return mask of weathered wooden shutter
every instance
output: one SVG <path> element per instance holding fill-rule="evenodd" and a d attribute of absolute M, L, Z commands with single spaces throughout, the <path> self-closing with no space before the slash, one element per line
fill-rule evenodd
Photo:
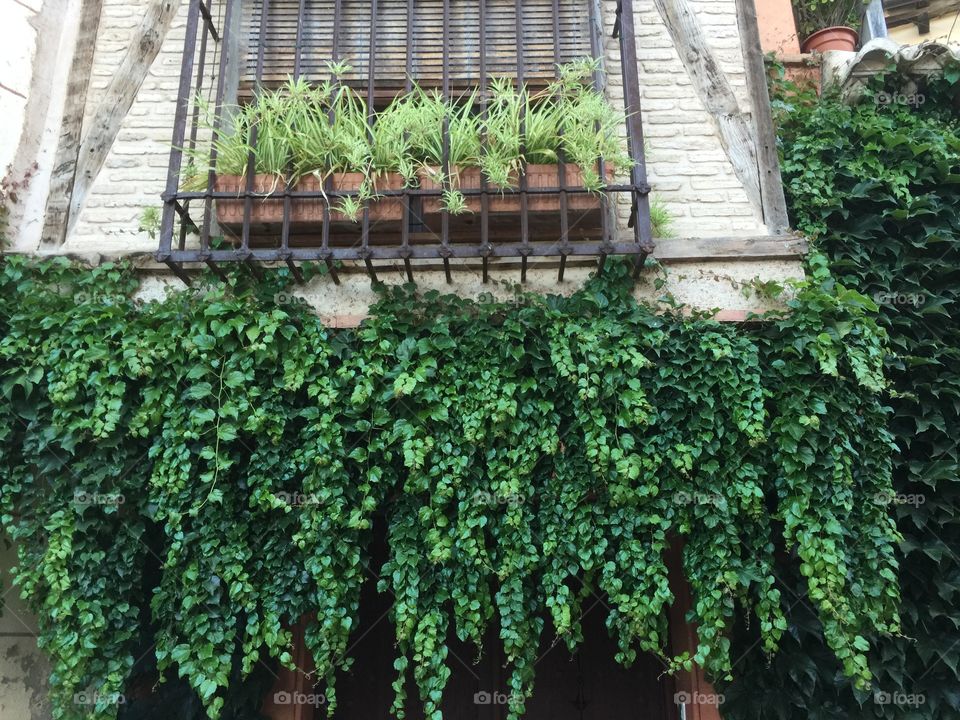
<path fill-rule="evenodd" d="M 329 77 L 326 62 L 335 56 L 353 66 L 345 80 L 354 86 L 365 87 L 369 71 L 370 31 L 375 31 L 374 73 L 377 95 L 390 97 L 405 86 L 408 61 L 407 26 L 413 27 L 409 50 L 413 78 L 423 86 L 441 86 L 443 75 L 443 0 L 414 1 L 414 18 L 408 18 L 408 0 L 379 0 L 375 30 L 372 23 L 371 2 L 340 0 L 340 18 L 335 17 L 335 0 L 305 0 L 302 22 L 301 75 L 315 80 Z M 522 0 L 521 43 L 517 41 L 516 0 L 487 0 L 485 29 L 480 29 L 478 1 L 450 0 L 449 34 L 450 42 L 450 82 L 453 89 L 469 88 L 480 84 L 480 34 L 485 31 L 487 76 L 516 77 L 518 62 L 522 61 L 524 81 L 532 85 L 543 85 L 553 79 L 555 63 L 591 55 L 588 0 Z M 270 0 L 266 31 L 261 39 L 263 0 L 251 0 L 243 4 L 244 61 L 241 79 L 241 91 L 249 91 L 255 83 L 259 51 L 263 44 L 263 81 L 267 86 L 278 84 L 293 74 L 299 17 L 300 0 Z M 560 48 L 554 46 L 554 4 L 559 8 Z"/>

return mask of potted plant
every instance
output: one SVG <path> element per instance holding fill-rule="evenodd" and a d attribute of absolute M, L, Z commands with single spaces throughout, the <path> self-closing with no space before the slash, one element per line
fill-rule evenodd
<path fill-rule="evenodd" d="M 521 169 L 528 188 L 560 188 L 559 156 L 562 151 L 566 160 L 564 186 L 570 189 L 585 188 L 595 194 L 570 193 L 566 207 L 572 210 L 587 210 L 599 207 L 599 193 L 612 179 L 615 172 L 630 169 L 632 162 L 619 140 L 624 118 L 614 111 L 602 93 L 595 91 L 588 83 L 598 61 L 586 59 L 560 66 L 560 79 L 544 92 L 533 96 L 524 88 L 516 88 L 509 79 L 494 79 L 489 88 L 490 99 L 485 117 L 479 119 L 474 111 L 475 95 L 450 109 L 450 172 L 442 201 L 424 200 L 425 215 L 438 213 L 442 206 L 450 212 L 478 211 L 481 206 L 479 195 L 463 196 L 462 189 L 479 190 L 484 176 L 490 189 L 512 192 L 492 197 L 487 210 L 494 214 L 514 214 L 520 212 L 521 200 L 517 193 Z M 425 129 L 426 162 L 420 173 L 421 187 L 436 189 L 444 186 L 439 153 L 442 148 L 443 105 L 438 104 Z M 557 212 L 560 208 L 560 192 L 528 195 L 527 207 L 529 212 Z M 606 177 L 601 180 L 598 169 L 600 157 L 606 162 Z"/>
<path fill-rule="evenodd" d="M 298 220 L 307 223 L 322 223 L 324 207 L 329 204 L 325 194 L 327 179 L 333 191 L 357 193 L 342 197 L 328 213 L 331 222 L 360 220 L 365 203 L 369 208 L 369 220 L 374 221 L 399 221 L 402 216 L 402 200 L 398 197 L 380 198 L 376 192 L 378 187 L 392 190 L 404 187 L 404 179 L 396 173 L 384 173 L 378 178 L 373 168 L 370 117 L 366 103 L 350 87 L 325 84 L 316 89 L 307 89 L 304 102 L 295 103 L 288 120 L 292 129 L 290 147 L 298 190 L 318 192 L 324 199 L 301 199 Z"/>
<path fill-rule="evenodd" d="M 214 188 L 219 192 L 237 193 L 237 199 L 217 199 L 217 222 L 227 230 L 242 228 L 247 199 L 238 197 L 248 189 L 247 171 L 255 127 L 254 172 L 252 191 L 260 196 L 251 201 L 250 222 L 259 225 L 278 225 L 283 222 L 284 200 L 278 193 L 288 186 L 294 191 L 317 192 L 320 198 L 291 198 L 289 220 L 295 226 L 311 226 L 323 223 L 324 208 L 329 207 L 330 222 L 359 221 L 365 203 L 369 203 L 371 221 L 396 221 L 402 217 L 401 198 L 378 198 L 376 188 L 398 189 L 404 186 L 404 178 L 396 173 L 385 173 L 379 178 L 373 172 L 366 103 L 348 87 L 328 82 L 314 88 L 302 79 L 289 82 L 277 91 L 262 93 L 255 102 L 236 109 L 228 124 L 229 129 L 214 142 L 217 152 Z M 198 171 L 208 160 L 208 151 L 197 148 L 187 153 L 193 158 L 185 173 L 184 188 L 205 189 L 207 172 Z M 332 204 L 324 193 L 328 178 L 331 190 L 355 193 Z"/>
<path fill-rule="evenodd" d="M 801 37 L 805 38 L 801 46 L 803 53 L 833 50 L 851 51 L 855 50 L 859 35 L 854 28 L 860 23 L 867 0 L 794 0 L 794 8 Z"/>

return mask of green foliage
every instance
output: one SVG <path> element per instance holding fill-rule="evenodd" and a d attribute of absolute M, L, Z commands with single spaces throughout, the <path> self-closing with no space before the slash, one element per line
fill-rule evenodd
<path fill-rule="evenodd" d="M 725 716 L 737 720 L 861 719 L 952 720 L 960 715 L 960 538 L 957 428 L 960 424 L 960 327 L 957 302 L 960 289 L 960 126 L 956 112 L 959 69 L 948 67 L 943 77 L 932 77 L 918 85 L 893 71 L 875 81 L 858 103 L 848 104 L 779 82 L 775 88 L 784 180 L 794 226 L 818 238 L 836 278 L 877 302 L 879 324 L 888 332 L 892 352 L 885 367 L 893 389 L 890 426 L 895 442 L 894 495 L 877 497 L 877 506 L 891 506 L 904 539 L 900 542 L 903 634 L 881 639 L 869 661 L 874 680 L 870 693 L 858 690 L 837 672 L 837 663 L 823 642 L 833 647 L 830 628 L 799 600 L 790 614 L 790 631 L 772 665 L 748 650 L 757 639 L 755 630 L 741 627 L 734 644 L 745 654 L 738 681 L 725 689 Z M 784 564 L 777 570 L 796 593 L 804 582 Z M 880 589 L 864 587 L 859 591 L 874 594 Z"/>
<path fill-rule="evenodd" d="M 53 662 L 52 695 L 56 718 L 111 718 L 117 706 L 72 703 L 79 691 L 104 699 L 123 691 L 149 627 L 161 677 L 181 676 L 215 718 L 261 657 L 292 666 L 289 624 L 314 611 L 306 638 L 330 712 L 336 712 L 336 676 L 349 668 L 361 586 L 374 572 L 391 598 L 397 645 L 394 713 L 404 717 L 406 677 L 412 675 L 427 717 L 436 719 L 448 676 L 447 629 L 478 645 L 495 616 L 509 671 L 510 719 L 522 715 L 543 638 L 578 646 L 582 602 L 590 595 L 604 597 L 619 662 L 630 664 L 640 652 L 656 653 L 675 669 L 698 662 L 720 677 L 733 672 L 729 635 L 738 608 L 756 618 L 764 650 L 775 651 L 786 627 L 784 602 L 774 574 L 775 542 L 795 554 L 831 646 L 854 683 L 868 683 L 867 638 L 897 630 L 894 530 L 885 510 L 870 499 L 891 489 L 882 370 L 883 332 L 869 319 L 870 300 L 835 283 L 820 262 L 782 314 L 743 328 L 695 316 L 659 315 L 633 301 L 628 267 L 615 265 L 570 298 L 518 296 L 508 303 L 473 301 L 403 288 L 388 291 L 361 328 L 333 333 L 305 306 L 274 301 L 291 280 L 285 268 L 254 284 L 242 275 L 142 305 L 129 299 L 137 283 L 131 269 L 117 265 L 84 271 L 58 259 L 35 265 L 11 256 L 0 275 L 0 513 L 20 555 L 14 579 L 39 618 L 41 643 Z M 693 656 L 669 656 L 666 612 L 672 601 L 664 553 L 681 542 L 701 641 Z M 382 568 L 369 568 L 372 525 L 386 516 L 389 557 Z"/>

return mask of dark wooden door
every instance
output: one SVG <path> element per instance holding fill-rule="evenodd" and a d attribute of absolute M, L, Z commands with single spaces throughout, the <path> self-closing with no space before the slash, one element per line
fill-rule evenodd
<path fill-rule="evenodd" d="M 536 668 L 535 695 L 527 702 L 527 720 L 674 720 L 678 717 L 673 700 L 673 681 L 661 676 L 664 666 L 653 656 L 641 656 L 630 670 L 622 668 L 613 660 L 617 649 L 604 624 L 606 610 L 604 598 L 592 598 L 584 603 L 585 613 L 583 619 L 584 644 L 572 655 L 561 642 L 551 648 L 552 628 L 548 623 Z M 352 671 L 338 680 L 338 720 L 389 720 L 393 691 L 395 649 L 393 624 L 387 616 L 393 597 L 388 593 L 377 593 L 372 576 L 362 592 L 359 626 L 353 636 L 350 653 L 355 659 Z M 486 641 L 486 655 L 477 660 L 473 646 L 461 643 L 451 634 L 449 639 L 451 676 L 446 689 L 442 708 L 445 720 L 501 720 L 506 717 L 506 705 L 496 702 L 508 693 L 507 672 L 503 665 L 496 628 L 491 628 Z M 407 720 L 424 720 L 417 690 L 411 678 L 407 680 Z M 381 567 L 384 551 L 382 541 L 374 551 L 373 570 Z M 317 708 L 315 719 L 325 718 L 325 708 Z"/>

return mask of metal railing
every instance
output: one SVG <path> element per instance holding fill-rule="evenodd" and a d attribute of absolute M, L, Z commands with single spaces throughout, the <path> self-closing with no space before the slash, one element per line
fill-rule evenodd
<path fill-rule="evenodd" d="M 628 177 L 608 182 L 598 194 L 569 182 L 571 166 L 558 157 L 555 186 L 530 185 L 524 165 L 514 189 L 491 188 L 482 176 L 478 186 L 458 188 L 478 211 L 467 216 L 451 215 L 439 201 L 447 186 L 378 190 L 378 202 L 396 197 L 401 207 L 397 217 L 387 221 L 372 215 L 368 199 L 357 222 L 345 222 L 331 205 L 339 198 L 359 196 L 356 190 L 334 188 L 328 176 L 323 186 L 307 189 L 283 184 L 266 192 L 255 184 L 256 126 L 251 131 L 247 171 L 238 189 L 216 189 L 216 146 L 212 142 L 205 188 L 183 189 L 184 154 L 196 150 L 203 134 L 222 135 L 228 88 L 237 93 L 237 82 L 229 79 L 243 63 L 231 34 L 239 32 L 240 0 L 190 0 L 188 11 L 178 97 L 157 258 L 186 280 L 185 263 L 204 263 L 222 275 L 221 263 L 244 262 L 255 272 L 260 263 L 285 262 L 299 279 L 298 262 L 324 262 L 337 283 L 339 261 L 362 261 L 370 275 L 376 279 L 376 261 L 401 261 L 411 282 L 416 260 L 441 260 L 448 282 L 451 278 L 450 259 L 468 258 L 481 263 L 486 282 L 491 259 L 519 258 L 522 281 L 526 279 L 529 258 L 558 258 L 560 280 L 569 258 L 598 257 L 602 266 L 609 255 L 634 255 L 638 272 L 653 248 L 643 138 L 632 0 L 619 0 L 611 35 L 619 39 L 627 150 L 634 163 Z M 310 31 L 304 14 L 321 0 L 261 0 L 256 58 L 253 96 L 261 92 L 271 19 L 271 3 L 298 3 L 291 78 L 303 77 L 303 49 Z M 505 3 L 477 0 L 478 43 L 475 57 L 481 113 L 486 112 L 486 89 L 489 79 L 488 28 L 495 20 L 502 29 L 503 17 L 492 17 Z M 372 122 L 377 99 L 378 0 L 370 0 L 370 24 L 365 81 L 357 91 L 364 93 Z M 451 72 L 451 0 L 442 0 L 442 73 L 438 89 L 448 101 L 453 96 Z M 421 3 L 406 0 L 406 91 L 422 81 L 416 75 L 413 36 Z M 515 80 L 522 87 L 532 53 L 524 48 L 524 1 L 514 0 L 516 52 Z M 601 0 L 584 0 L 584 10 L 589 14 L 590 48 L 594 58 L 603 55 L 602 38 L 593 29 L 602 28 Z M 344 0 L 326 0 L 333 19 L 330 61 L 338 61 Z M 546 0 L 552 4 L 553 66 L 561 64 L 561 0 Z M 205 130 L 197 97 L 210 92 L 216 126 Z M 242 217 L 231 224 L 218 222 L 217 204 L 242 206 Z M 293 210 L 306 202 L 319 209 L 314 223 L 304 224 L 295 219 Z M 444 122 L 442 177 L 449 177 L 449 118 Z M 272 223 L 261 222 L 259 211 L 268 200 L 277 213 Z M 619 199 L 631 209 L 628 222 L 619 223 L 615 211 Z M 603 92 L 604 73 L 597 69 L 592 78 L 594 88 Z M 505 198 L 511 198 L 511 212 L 492 213 L 492 205 L 503 208 Z M 603 157 L 596 162 L 600 178 L 608 178 Z M 203 87 L 208 74 L 216 80 L 216 87 Z M 423 212 L 427 202 L 437 211 Z"/>

